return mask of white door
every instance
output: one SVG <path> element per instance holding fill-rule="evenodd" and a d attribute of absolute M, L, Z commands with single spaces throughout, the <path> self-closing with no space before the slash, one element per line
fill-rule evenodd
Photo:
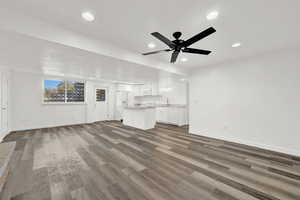
<path fill-rule="evenodd" d="M 108 120 L 109 118 L 109 112 L 108 99 L 108 89 L 106 88 L 96 87 L 95 90 L 95 99 L 94 97 L 95 105 L 95 120 L 93 121 L 101 121 Z"/>
<path fill-rule="evenodd" d="M 1 84 L 0 88 L 1 110 L 0 115 L 1 113 L 0 122 L 0 133 L 6 133 L 8 130 L 8 79 L 6 74 L 2 73 L 0 73 L 0 80 Z"/>
<path fill-rule="evenodd" d="M 116 114 L 115 119 L 118 120 L 124 119 L 123 118 L 123 113 L 124 107 L 128 106 L 128 92 L 126 91 L 117 91 L 116 96 Z"/>
<path fill-rule="evenodd" d="M 1 133 L 2 135 L 2 73 L 0 70 L 0 141 L 2 137 Z"/>

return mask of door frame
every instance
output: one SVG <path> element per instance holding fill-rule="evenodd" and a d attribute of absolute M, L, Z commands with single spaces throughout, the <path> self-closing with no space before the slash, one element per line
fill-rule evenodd
<path fill-rule="evenodd" d="M 0 143 L 4 137 L 9 133 L 10 129 L 10 116 L 9 103 L 10 99 L 9 94 L 10 96 L 9 79 L 9 73 L 5 71 L 1 71 L 0 69 Z M 6 127 L 5 129 L 3 128 L 4 118 L 3 111 L 5 107 L 6 113 L 6 117 L 5 121 L 8 123 L 4 126 Z M 4 96 L 4 91 L 6 91 L 6 99 L 7 103 L 3 102 Z M 3 89 L 4 81 L 7 83 L 5 84 L 7 88 L 5 90 Z"/>

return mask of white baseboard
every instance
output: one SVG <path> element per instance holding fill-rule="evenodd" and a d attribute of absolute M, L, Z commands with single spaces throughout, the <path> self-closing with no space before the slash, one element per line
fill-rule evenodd
<path fill-rule="evenodd" d="M 156 121 L 156 122 L 161 123 L 173 125 L 180 126 L 188 125 L 188 123 L 184 123 L 180 124 L 181 123 L 175 123 L 164 121 L 158 121 L 160 120 Z"/>
<path fill-rule="evenodd" d="M 7 130 L 7 131 L 0 133 L 0 144 L 6 136 L 11 132 L 11 130 Z"/>
<path fill-rule="evenodd" d="M 208 131 L 199 132 L 195 133 L 194 131 L 192 132 L 190 131 L 191 134 L 196 135 L 203 136 L 216 139 L 232 142 L 246 145 L 268 150 L 286 154 L 293 155 L 299 157 L 300 157 L 300 148 L 299 150 L 295 149 L 289 149 L 272 145 L 264 144 L 251 141 L 248 141 L 236 138 L 230 137 L 223 137 L 221 136 L 215 137 L 208 134 Z"/>
<path fill-rule="evenodd" d="M 14 128 L 10 131 L 22 131 L 33 130 L 37 129 L 50 128 L 60 127 L 67 126 L 78 125 L 85 124 L 89 124 L 87 123 L 79 123 L 75 124 L 59 124 L 53 125 L 37 126 L 32 126 L 24 128 L 20 127 L 18 128 Z"/>

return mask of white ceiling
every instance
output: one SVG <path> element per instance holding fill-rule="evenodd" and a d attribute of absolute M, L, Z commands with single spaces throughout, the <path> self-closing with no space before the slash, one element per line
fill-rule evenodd
<path fill-rule="evenodd" d="M 28 72 L 53 76 L 64 76 L 79 79 L 87 79 L 132 84 L 144 84 L 156 82 L 161 78 L 171 78 L 179 81 L 183 76 L 178 75 L 153 68 L 145 66 L 141 67 L 140 65 L 116 59 L 79 49 L 40 39 L 38 39 L 20 34 L 7 31 L 0 31 L 0 68 L 6 68 L 18 71 Z"/>
<path fill-rule="evenodd" d="M 185 69 L 207 65 L 211 65 L 231 59 L 236 59 L 282 48 L 298 45 L 300 44 L 300 29 L 298 20 L 300 19 L 300 0 L 253 0 L 249 1 L 235 0 L 190 0 L 186 1 L 178 0 L 131 0 L 127 1 L 113 0 L 106 1 L 100 0 L 53 0 L 49 1 L 37 0 L 8 0 L 5 2 L 1 2 L 1 8 L 5 7 L 8 10 L 17 11 L 50 24 L 54 24 L 60 27 L 96 40 L 104 41 L 138 55 L 142 52 L 149 51 L 146 44 L 153 41 L 157 46 L 157 50 L 166 47 L 150 35 L 151 32 L 158 31 L 171 38 L 173 31 L 182 31 L 184 40 L 188 38 L 210 26 L 214 26 L 217 32 L 194 45 L 193 47 L 206 49 L 214 51 L 210 56 L 184 55 L 190 60 L 185 63 L 176 63 L 177 67 Z M 82 20 L 80 14 L 83 11 L 91 11 L 96 14 L 96 19 L 93 23 L 88 23 Z M 160 63 L 164 63 L 168 64 L 170 55 L 166 53 L 159 55 L 153 55 L 147 58 Z M 208 22 L 205 17 L 207 13 L 213 10 L 217 10 L 220 14 L 217 20 Z M 232 43 L 240 41 L 243 45 L 238 48 L 231 48 Z"/>

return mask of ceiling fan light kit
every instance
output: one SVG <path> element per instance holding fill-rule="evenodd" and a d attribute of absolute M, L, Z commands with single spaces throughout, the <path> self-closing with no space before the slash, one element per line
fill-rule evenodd
<path fill-rule="evenodd" d="M 173 38 L 174 36 L 175 40 L 169 40 L 169 39 L 158 32 L 154 32 L 150 34 L 167 45 L 169 49 L 154 51 L 146 53 L 141 54 L 147 56 L 145 55 L 157 54 L 157 53 L 173 51 L 172 54 L 170 62 L 175 63 L 177 59 L 180 52 L 186 53 L 199 54 L 204 55 L 208 55 L 212 52 L 208 50 L 197 49 L 191 48 L 188 47 L 195 43 L 204 38 L 216 32 L 216 30 L 212 27 L 211 27 L 207 29 L 194 36 L 187 40 L 183 40 L 179 38 L 183 35 L 182 34 L 181 32 L 174 32 L 173 34 Z"/>

